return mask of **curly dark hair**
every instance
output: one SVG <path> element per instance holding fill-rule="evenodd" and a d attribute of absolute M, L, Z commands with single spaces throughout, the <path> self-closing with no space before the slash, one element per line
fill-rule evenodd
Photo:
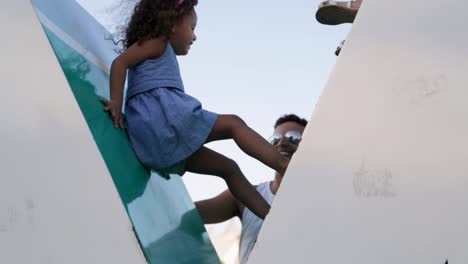
<path fill-rule="evenodd" d="M 305 127 L 306 126 L 308 122 L 306 119 L 298 117 L 297 115 L 293 114 L 286 114 L 277 119 L 274 125 L 275 130 L 279 125 L 280 125 L 286 122 L 291 122 L 289 121 L 295 122 Z"/>
<path fill-rule="evenodd" d="M 169 38 L 173 27 L 178 20 L 192 11 L 197 4 L 199 0 L 183 0 L 180 4 L 178 0 L 140 0 L 135 6 L 129 22 L 125 28 L 123 29 L 121 35 L 124 37 L 120 40 L 125 50 L 135 43 L 138 43 L 142 41 L 163 36 L 164 37 Z"/>

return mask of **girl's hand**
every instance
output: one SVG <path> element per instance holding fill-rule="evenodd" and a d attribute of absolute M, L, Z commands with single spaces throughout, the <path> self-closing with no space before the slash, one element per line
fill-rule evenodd
<path fill-rule="evenodd" d="M 104 105 L 104 110 L 110 113 L 114 124 L 115 129 L 116 128 L 124 128 L 123 116 L 121 111 L 122 105 L 106 99 L 100 98 L 100 102 Z"/>

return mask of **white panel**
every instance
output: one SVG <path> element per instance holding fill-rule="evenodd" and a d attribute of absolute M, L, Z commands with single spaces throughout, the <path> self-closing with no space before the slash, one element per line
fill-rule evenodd
<path fill-rule="evenodd" d="M 249 263 L 259 264 L 274 263 L 358 263 L 362 264 L 427 263 L 468 263 L 468 33 L 467 20 L 468 2 L 461 0 L 444 0 L 382 1 L 364 0 L 364 4 L 307 128 L 305 138 L 291 165 L 267 219 Z"/>
<path fill-rule="evenodd" d="M 131 263 L 146 263 L 132 230 L 130 223 L 110 177 L 81 113 L 29 1 L 28 0 L 0 1 L 0 34 L 2 38 L 0 44 L 1 56 L 0 73 L 1 87 L 0 118 L 0 263 Z"/>

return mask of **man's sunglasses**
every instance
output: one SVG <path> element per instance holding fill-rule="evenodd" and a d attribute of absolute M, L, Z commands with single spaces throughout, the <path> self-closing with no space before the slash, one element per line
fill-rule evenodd
<path fill-rule="evenodd" d="M 281 140 L 283 136 L 285 137 L 288 142 L 294 145 L 298 145 L 299 143 L 302 139 L 302 135 L 300 132 L 293 130 L 287 131 L 284 135 L 277 131 L 276 130 L 270 138 L 269 141 L 272 145 L 277 145 Z"/>

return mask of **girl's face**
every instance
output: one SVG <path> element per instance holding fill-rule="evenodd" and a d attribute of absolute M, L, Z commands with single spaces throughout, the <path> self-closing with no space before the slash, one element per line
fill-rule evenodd
<path fill-rule="evenodd" d="M 174 50 L 177 55 L 185 55 L 189 52 L 190 47 L 196 39 L 196 36 L 194 32 L 197 22 L 197 15 L 194 9 L 190 13 L 184 16 L 178 21 L 174 27 L 173 33 L 172 33 L 169 41 Z"/>

